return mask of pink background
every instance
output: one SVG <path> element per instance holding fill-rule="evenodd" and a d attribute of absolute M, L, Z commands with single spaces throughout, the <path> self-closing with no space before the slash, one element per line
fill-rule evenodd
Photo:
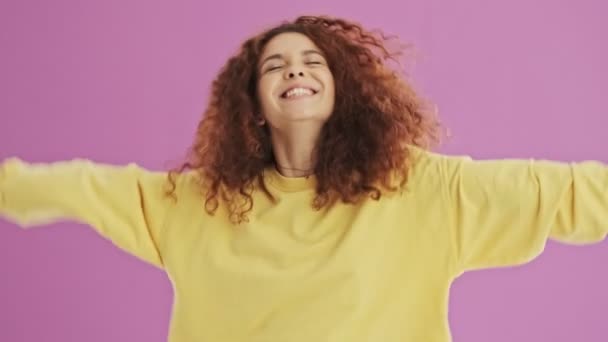
<path fill-rule="evenodd" d="M 0 5 L 0 158 L 19 156 L 30 161 L 49 161 L 78 157 L 119 164 L 135 161 L 148 168 L 163 168 L 181 157 L 191 141 L 195 127 L 205 105 L 209 85 L 221 65 L 245 38 L 274 23 L 303 14 L 329 14 L 355 19 L 372 28 L 380 28 L 418 46 L 418 60 L 408 66 L 420 91 L 437 103 L 444 121 L 455 136 L 441 151 L 469 155 L 478 158 L 529 157 L 571 161 L 593 159 L 608 162 L 607 112 L 605 103 L 608 77 L 608 4 L 603 0 L 535 1 L 429 0 L 395 1 L 242 1 L 226 0 L 215 2 L 139 0 L 85 1 L 79 0 L 29 1 L 3 0 Z M 171 285 L 163 273 L 116 249 L 86 226 L 62 223 L 25 231 L 3 220 L 0 224 L 0 341 L 139 341 L 158 342 L 166 340 L 172 297 Z M 526 266 L 468 273 L 457 280 L 452 289 L 450 320 L 455 342 L 569 341 L 607 341 L 605 326 L 608 315 L 608 247 L 606 243 L 580 248 L 549 243 L 543 255 Z"/>

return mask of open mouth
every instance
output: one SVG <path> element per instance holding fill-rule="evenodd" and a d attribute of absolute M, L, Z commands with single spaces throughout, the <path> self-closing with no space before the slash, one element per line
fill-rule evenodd
<path fill-rule="evenodd" d="M 318 91 L 311 88 L 296 87 L 298 88 L 293 88 L 286 91 L 279 96 L 283 99 L 290 99 L 313 96 L 318 93 Z"/>

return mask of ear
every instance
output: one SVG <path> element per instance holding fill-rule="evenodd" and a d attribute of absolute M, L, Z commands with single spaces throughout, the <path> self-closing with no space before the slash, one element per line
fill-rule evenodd
<path fill-rule="evenodd" d="M 261 116 L 259 116 L 257 120 L 256 119 L 256 123 L 260 126 L 262 126 L 266 123 L 265 119 Z"/>

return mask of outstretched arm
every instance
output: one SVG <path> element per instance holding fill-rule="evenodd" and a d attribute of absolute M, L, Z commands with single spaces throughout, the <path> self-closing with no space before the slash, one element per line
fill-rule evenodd
<path fill-rule="evenodd" d="M 0 215 L 25 228 L 63 220 L 71 220 L 88 224 L 120 248 L 158 267 L 163 268 L 162 251 L 163 222 L 168 210 L 170 200 L 163 198 L 163 186 L 166 179 L 166 173 L 148 171 L 133 164 L 122 166 L 98 164 L 88 160 L 78 159 L 45 164 L 41 163 L 28 163 L 16 158 L 9 158 L 0 165 Z"/>
<path fill-rule="evenodd" d="M 579 244 L 598 242 L 604 239 L 608 230 L 608 166 L 596 161 L 588 161 L 576 163 L 564 163 L 540 160 L 519 160 L 513 159 L 476 161 L 468 157 L 443 157 L 442 163 L 443 177 L 446 183 L 445 197 L 448 203 L 454 253 L 459 272 L 480 268 L 515 265 L 529 261 L 541 253 L 549 237 L 566 243 Z"/>

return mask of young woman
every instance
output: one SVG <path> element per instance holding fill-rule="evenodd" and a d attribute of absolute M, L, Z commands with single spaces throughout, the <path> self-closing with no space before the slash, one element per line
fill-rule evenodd
<path fill-rule="evenodd" d="M 385 48 L 386 40 L 349 21 L 325 17 L 301 17 L 245 40 L 239 53 L 229 60 L 214 82 L 209 105 L 201 121 L 187 163 L 172 172 L 153 172 L 134 165 L 104 165 L 81 159 L 45 164 L 28 163 L 15 157 L 5 160 L 0 167 L 0 214 L 25 228 L 67 218 L 87 223 L 120 248 L 166 271 L 174 286 L 175 298 L 170 334 L 171 342 L 202 341 L 408 341 L 443 342 L 451 340 L 446 313 L 450 283 L 466 270 L 522 264 L 540 254 L 548 237 L 571 243 L 589 243 L 603 240 L 608 229 L 608 167 L 598 162 L 562 163 L 538 160 L 473 160 L 466 156 L 447 156 L 430 151 L 440 141 L 440 125 L 431 109 L 387 62 L 397 55 Z"/>

